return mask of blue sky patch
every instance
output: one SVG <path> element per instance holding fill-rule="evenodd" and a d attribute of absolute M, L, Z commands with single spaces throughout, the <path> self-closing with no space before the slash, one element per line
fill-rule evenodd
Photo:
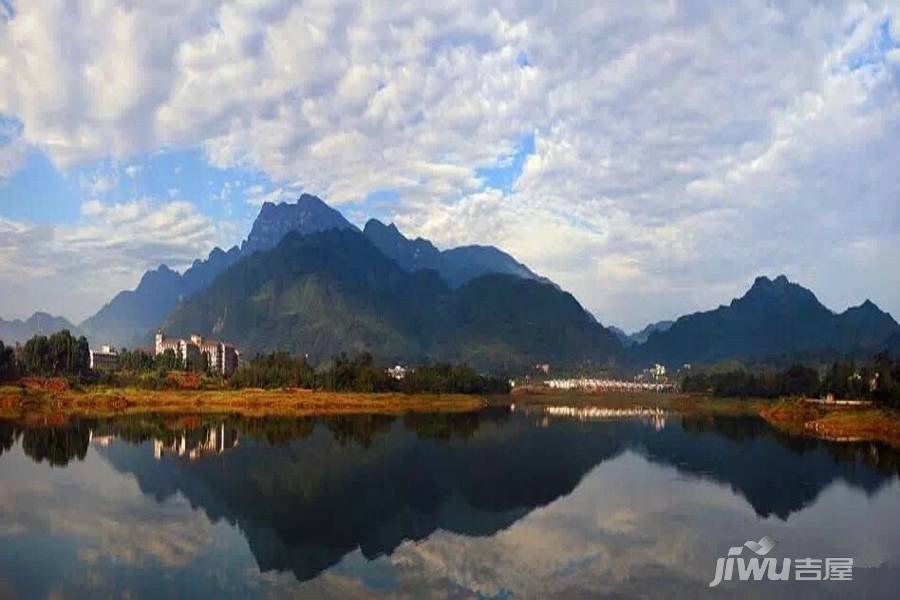
<path fill-rule="evenodd" d="M 898 45 L 892 37 L 891 30 L 891 20 L 888 18 L 882 21 L 874 34 L 868 44 L 859 51 L 848 57 L 846 64 L 851 71 L 867 68 L 880 68 L 884 60 L 887 53 Z"/>
<path fill-rule="evenodd" d="M 483 167 L 476 169 L 476 175 L 484 182 L 485 188 L 500 189 L 506 194 L 510 193 L 514 184 L 521 174 L 527 157 L 535 152 L 535 142 L 534 133 L 529 133 L 521 137 L 514 152 L 507 156 L 501 157 L 495 165 L 490 167 Z"/>

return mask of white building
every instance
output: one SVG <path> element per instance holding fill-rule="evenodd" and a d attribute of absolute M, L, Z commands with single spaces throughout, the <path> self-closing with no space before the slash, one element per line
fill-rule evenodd
<path fill-rule="evenodd" d="M 202 357 L 206 357 L 209 370 L 215 373 L 227 376 L 231 375 L 239 366 L 239 353 L 233 345 L 220 341 L 204 339 L 201 335 L 192 334 L 189 339 L 177 338 L 167 338 L 163 330 L 158 330 L 156 335 L 155 354 L 160 356 L 167 350 L 172 350 L 180 361 L 188 368 L 199 365 Z"/>
<path fill-rule="evenodd" d="M 119 364 L 119 357 L 117 351 L 110 346 L 104 344 L 99 351 L 93 349 L 89 351 L 90 357 L 90 369 L 94 371 L 113 371 L 117 369 Z"/>
<path fill-rule="evenodd" d="M 394 367 L 390 367 L 386 370 L 388 375 L 394 379 L 399 381 L 405 378 L 407 373 L 407 369 L 400 365 L 395 365 Z"/>

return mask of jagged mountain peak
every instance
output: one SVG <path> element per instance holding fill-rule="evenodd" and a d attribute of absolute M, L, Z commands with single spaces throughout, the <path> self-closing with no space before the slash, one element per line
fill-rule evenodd
<path fill-rule="evenodd" d="M 865 299 L 861 304 L 855 307 L 852 307 L 847 310 L 852 310 L 854 309 L 859 310 L 863 310 L 869 312 L 883 312 L 876 304 L 869 299 Z"/>
<path fill-rule="evenodd" d="M 393 222 L 387 224 L 383 222 L 376 218 L 369 218 L 364 227 L 364 232 L 368 229 L 378 230 L 382 229 L 391 231 L 400 234 L 399 230 Z"/>
<path fill-rule="evenodd" d="M 327 204 L 320 198 L 311 194 L 303 194 L 293 203 L 284 202 L 276 204 L 269 202 L 263 204 L 247 238 L 241 246 L 241 254 L 248 255 L 258 251 L 272 249 L 290 232 L 296 232 L 300 234 L 309 234 L 334 229 L 357 229 L 354 225 L 347 221 L 341 213 Z"/>
<path fill-rule="evenodd" d="M 406 242 L 414 244 L 426 245 L 432 247 L 437 252 L 439 252 L 430 241 L 422 237 L 408 238 L 399 230 L 395 223 L 391 222 L 386 224 L 375 218 L 370 218 L 364 226 L 363 233 L 371 237 L 374 235 L 383 235 L 387 236 L 391 239 L 401 243 Z"/>
<path fill-rule="evenodd" d="M 410 241 L 399 230 L 393 222 L 386 224 L 379 220 L 371 217 L 366 223 L 363 229 L 363 233 L 370 238 L 374 236 L 381 236 L 394 242 L 403 242 Z"/>
<path fill-rule="evenodd" d="M 874 303 L 867 298 L 863 303 L 849 308 L 839 315 L 847 322 L 850 327 L 859 328 L 867 327 L 870 328 L 877 328 L 889 331 L 896 329 L 900 327 L 894 319 L 891 314 L 882 310 Z"/>
<path fill-rule="evenodd" d="M 430 242 L 421 238 L 410 240 L 401 233 L 394 223 L 387 225 L 376 219 L 370 219 L 364 227 L 363 234 L 384 254 L 393 260 L 405 271 L 412 272 L 424 269 L 433 269 L 441 273 L 444 261 L 439 250 Z"/>
<path fill-rule="evenodd" d="M 772 279 L 766 276 L 760 276 L 756 277 L 749 291 L 758 290 L 783 290 L 788 289 L 793 285 L 798 285 L 793 283 L 783 274 L 782 274 Z"/>
<path fill-rule="evenodd" d="M 790 280 L 783 274 L 773 279 L 763 276 L 757 277 L 751 287 L 742 297 L 734 299 L 731 303 L 731 307 L 753 306 L 774 303 L 779 305 L 790 304 L 795 305 L 797 304 L 824 308 L 812 291 Z"/>
<path fill-rule="evenodd" d="M 161 264 L 157 269 L 146 271 L 139 282 L 138 289 L 148 286 L 156 286 L 172 282 L 180 279 L 180 275 L 165 264 Z"/>
<path fill-rule="evenodd" d="M 260 210 L 260 215 L 265 216 L 283 210 L 299 209 L 304 210 L 334 210 L 323 200 L 319 197 L 313 194 L 303 193 L 293 202 L 264 202 Z"/>
<path fill-rule="evenodd" d="M 488 245 L 467 245 L 440 251 L 429 241 L 420 237 L 412 240 L 404 236 L 393 223 L 387 225 L 376 219 L 369 219 L 364 229 L 364 234 L 384 253 L 394 260 L 406 271 L 414 271 L 422 269 L 435 269 L 447 283 L 456 288 L 471 280 L 486 274 L 497 273 L 513 275 L 521 278 L 541 280 L 547 283 L 553 283 L 539 277 L 526 266 L 498 248 Z"/>
<path fill-rule="evenodd" d="M 720 360 L 815 352 L 845 353 L 881 347 L 886 339 L 900 328 L 893 319 L 869 301 L 838 315 L 823 305 L 810 290 L 780 275 L 774 279 L 757 277 L 747 292 L 727 305 L 714 310 L 683 316 L 667 331 L 653 334 L 638 350 L 639 359 L 662 362 L 673 367 L 685 362 L 711 363 Z"/>

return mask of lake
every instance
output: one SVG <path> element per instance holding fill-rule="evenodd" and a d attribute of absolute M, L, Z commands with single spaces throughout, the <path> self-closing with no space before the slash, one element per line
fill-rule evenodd
<path fill-rule="evenodd" d="M 599 414 L 500 407 L 467 413 L 352 416 L 314 419 L 258 419 L 144 416 L 37 426 L 0 421 L 0 597 L 287 597 L 585 597 L 680 597 L 684 595 L 762 597 L 894 597 L 900 576 L 900 455 L 878 444 L 841 444 L 786 435 L 755 418 L 690 417 L 667 414 Z M 742 543 L 766 536 L 776 543 L 766 557 L 801 559 L 853 558 L 852 581 L 738 581 L 738 574 L 710 589 L 719 559 L 738 546 L 747 559 L 756 555 Z"/>

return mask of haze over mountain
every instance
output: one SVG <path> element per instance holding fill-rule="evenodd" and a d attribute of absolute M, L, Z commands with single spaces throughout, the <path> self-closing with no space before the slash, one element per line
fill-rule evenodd
<path fill-rule="evenodd" d="M 647 341 L 651 333 L 656 332 L 663 332 L 669 330 L 674 323 L 672 320 L 664 320 L 649 324 L 639 331 L 633 333 L 628 336 L 632 341 L 634 343 L 641 344 Z"/>
<path fill-rule="evenodd" d="M 646 343 L 632 349 L 636 361 L 658 361 L 670 366 L 696 362 L 709 363 L 725 359 L 736 359 L 806 352 L 849 353 L 880 348 L 892 334 L 900 332 L 900 325 L 887 313 L 868 300 L 841 313 L 835 313 L 821 304 L 812 292 L 781 275 L 773 280 L 759 276 L 745 295 L 732 301 L 729 305 L 681 317 L 667 330 L 650 333 Z"/>
<path fill-rule="evenodd" d="M 36 312 L 26 320 L 16 319 L 8 321 L 0 318 L 0 340 L 7 344 L 22 343 L 37 334 L 49 335 L 63 329 L 67 329 L 74 335 L 79 335 L 79 329 L 65 318 L 51 315 L 45 312 Z"/>
<path fill-rule="evenodd" d="M 635 345 L 645 343 L 651 332 L 658 331 L 667 331 L 675 321 L 665 320 L 658 322 L 649 324 L 642 329 L 629 334 L 619 327 L 611 326 L 607 326 L 625 347 L 630 347 Z"/>
<path fill-rule="evenodd" d="M 622 329 L 618 327 L 614 326 L 607 326 L 607 328 L 619 341 L 623 346 L 627 348 L 634 344 L 634 342 L 628 334 Z"/>
<path fill-rule="evenodd" d="M 142 343 L 150 331 L 159 326 L 180 300 L 208 287 L 219 274 L 242 258 L 275 247 L 288 232 L 304 235 L 335 229 L 358 231 L 343 215 L 316 196 L 304 193 L 293 203 L 264 203 L 247 237 L 240 247 L 234 246 L 227 252 L 215 247 L 206 260 L 197 260 L 182 275 L 164 265 L 146 273 L 135 290 L 121 292 L 95 314 L 80 325 L 93 342 L 128 346 Z M 507 254 L 491 246 L 468 246 L 440 252 L 429 242 L 420 238 L 414 241 L 407 240 L 392 224 L 389 228 L 372 219 L 366 227 L 366 236 L 407 271 L 428 268 L 435 268 L 450 285 L 457 286 L 477 276 L 490 272 L 506 273 L 528 278 L 538 278 L 533 272 Z"/>
<path fill-rule="evenodd" d="M 477 367 L 498 372 L 517 371 L 540 360 L 560 364 L 604 364 L 618 356 L 621 346 L 572 296 L 549 284 L 508 274 L 487 274 L 453 288 L 434 270 L 426 269 L 408 272 L 379 250 L 364 234 L 345 228 L 304 236 L 291 232 L 273 250 L 248 256 L 221 274 L 209 288 L 180 303 L 164 323 L 165 331 L 183 336 L 193 331 L 219 336 L 234 342 L 245 352 L 281 350 L 310 355 L 314 361 L 326 360 L 338 352 L 371 352 L 381 360 L 407 362 L 434 360 L 465 361 Z"/>
<path fill-rule="evenodd" d="M 179 300 L 207 287 L 217 275 L 240 258 L 240 251 L 236 246 L 226 252 L 216 247 L 205 260 L 196 260 L 182 275 L 163 264 L 155 270 L 146 272 L 135 290 L 122 291 L 95 314 L 81 323 L 80 327 L 94 344 L 103 343 L 130 346 L 139 344 L 150 330 L 157 326 L 175 306 Z"/>

